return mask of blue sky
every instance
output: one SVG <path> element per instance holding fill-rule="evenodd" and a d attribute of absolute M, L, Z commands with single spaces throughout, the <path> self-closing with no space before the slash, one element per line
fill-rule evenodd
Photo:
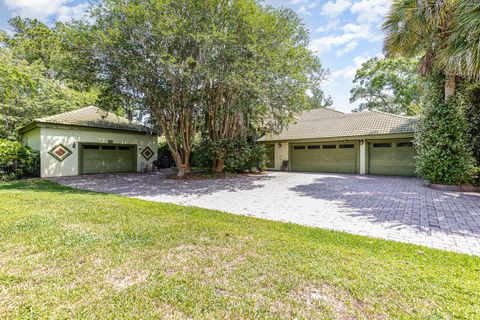
<path fill-rule="evenodd" d="M 264 0 L 266 4 L 278 7 L 284 6 L 293 9 L 304 21 L 310 32 L 310 48 L 320 57 L 323 64 L 330 72 L 329 79 L 322 85 L 322 89 L 334 99 L 334 108 L 341 111 L 349 111 L 356 106 L 349 103 L 350 90 L 355 71 L 368 58 L 381 55 L 382 50 L 382 36 L 381 27 L 382 21 L 391 4 L 391 0 Z M 24 17 L 37 18 L 50 24 L 56 20 L 65 21 L 73 17 L 79 17 L 88 7 L 88 0 L 0 0 L 0 28 L 8 29 L 8 19 L 16 15 L 20 15 Z"/>

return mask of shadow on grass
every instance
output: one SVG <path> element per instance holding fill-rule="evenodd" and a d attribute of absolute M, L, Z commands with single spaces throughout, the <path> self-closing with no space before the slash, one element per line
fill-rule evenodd
<path fill-rule="evenodd" d="M 107 196 L 108 194 L 104 193 L 92 192 L 94 191 L 76 189 L 66 186 L 45 179 L 37 178 L 29 179 L 9 181 L 0 182 L 0 191 L 12 191 L 19 190 L 17 191 L 40 192 L 51 192 L 68 194 L 97 195 Z"/>

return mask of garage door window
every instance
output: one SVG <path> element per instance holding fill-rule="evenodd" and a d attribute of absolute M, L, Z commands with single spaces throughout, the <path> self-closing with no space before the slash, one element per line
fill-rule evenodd
<path fill-rule="evenodd" d="M 307 149 L 320 149 L 320 146 L 318 145 L 312 145 L 307 147 L 309 148 Z"/>
<path fill-rule="evenodd" d="M 86 149 L 93 149 L 91 150 L 95 149 L 97 150 L 101 148 L 98 146 L 88 145 L 84 145 L 83 148 Z"/>
<path fill-rule="evenodd" d="M 341 149 L 347 149 L 354 148 L 354 144 L 340 144 L 339 147 Z"/>
<path fill-rule="evenodd" d="M 102 146 L 102 150 L 115 150 L 118 149 L 114 146 Z"/>
<path fill-rule="evenodd" d="M 373 146 L 375 148 L 389 148 L 393 145 L 390 143 L 374 143 Z"/>
<path fill-rule="evenodd" d="M 322 148 L 325 149 L 336 149 L 336 145 L 323 145 Z"/>
<path fill-rule="evenodd" d="M 304 150 L 305 148 L 305 146 L 294 146 L 293 149 L 296 150 Z"/>
<path fill-rule="evenodd" d="M 397 147 L 413 147 L 413 143 L 411 142 L 400 142 L 402 143 L 397 143 Z"/>

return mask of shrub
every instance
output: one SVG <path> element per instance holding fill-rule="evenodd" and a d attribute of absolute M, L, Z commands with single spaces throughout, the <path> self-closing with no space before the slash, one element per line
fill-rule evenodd
<path fill-rule="evenodd" d="M 459 101 L 466 118 L 468 126 L 467 135 L 467 140 L 476 161 L 477 171 L 474 184 L 480 185 L 480 82 L 464 82 L 459 88 Z"/>
<path fill-rule="evenodd" d="M 468 142 L 472 150 L 474 157 L 476 158 L 477 164 L 480 164 L 480 82 L 473 83 L 466 83 L 462 85 L 459 89 L 459 100 L 461 107 L 464 111 L 468 126 L 467 137 Z"/>
<path fill-rule="evenodd" d="M 39 153 L 23 145 L 19 142 L 4 139 L 0 139 L 0 180 L 8 180 L 29 177 L 39 177 L 40 166 Z"/>
<path fill-rule="evenodd" d="M 472 183 L 475 173 L 475 161 L 467 141 L 467 137 L 468 125 L 464 115 L 459 105 L 457 97 L 450 97 L 446 103 L 444 100 L 443 88 L 441 78 L 434 76 L 429 81 L 429 87 L 425 95 L 424 100 L 423 112 L 418 125 L 415 139 L 415 143 L 417 150 L 417 173 L 428 182 L 453 185 L 468 183 Z"/>
<path fill-rule="evenodd" d="M 192 167 L 209 168 L 213 167 L 212 166 L 212 159 L 210 154 L 209 153 L 208 144 L 204 142 L 199 143 L 197 142 L 192 146 L 191 157 L 191 163 Z"/>
<path fill-rule="evenodd" d="M 264 146 L 259 145 L 255 145 L 246 139 L 226 140 L 221 140 L 213 141 L 207 140 L 203 141 L 201 145 L 195 148 L 194 158 L 193 163 L 197 164 L 201 161 L 205 164 L 212 165 L 215 159 L 224 159 L 225 170 L 229 172 L 243 172 L 253 167 L 258 168 L 263 168 L 266 160 L 266 150 Z"/>

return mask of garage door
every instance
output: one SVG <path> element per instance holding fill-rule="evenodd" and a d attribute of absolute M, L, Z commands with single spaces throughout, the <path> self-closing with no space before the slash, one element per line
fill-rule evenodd
<path fill-rule="evenodd" d="M 118 146 L 86 145 L 82 145 L 82 157 L 81 162 L 82 170 L 82 174 L 99 173 L 124 172 L 136 171 L 136 148 L 133 146 Z"/>
<path fill-rule="evenodd" d="M 398 142 L 369 142 L 369 174 L 390 175 L 415 176 L 415 162 L 414 158 L 415 154 L 415 150 L 411 141 L 402 141 Z"/>
<path fill-rule="evenodd" d="M 334 142 L 330 143 L 294 144 L 291 148 L 291 169 L 294 171 L 309 171 L 335 173 L 357 173 L 357 143 L 343 143 Z"/>

